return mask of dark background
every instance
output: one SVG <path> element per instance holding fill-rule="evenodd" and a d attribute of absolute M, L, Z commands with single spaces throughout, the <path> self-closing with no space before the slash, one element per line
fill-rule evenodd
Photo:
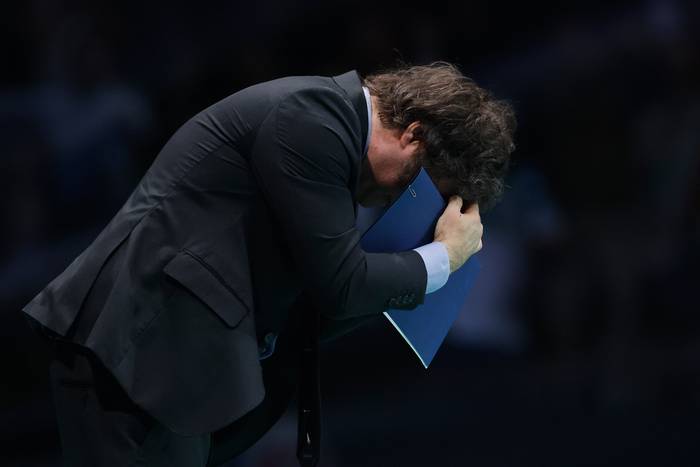
<path fill-rule="evenodd" d="M 697 2 L 667 1 L 620 2 L 598 1 L 504 3 L 500 2 L 411 3 L 292 1 L 168 3 L 31 0 L 3 6 L 1 31 L 0 146 L 2 228 L 0 232 L 0 465 L 58 466 L 59 447 L 47 375 L 48 352 L 23 321 L 20 309 L 87 246 L 124 202 L 167 138 L 195 112 L 248 85 L 291 74 L 338 74 L 354 68 L 364 75 L 402 59 L 415 65 L 446 59 L 515 107 L 518 117 L 517 148 L 504 202 L 486 215 L 482 270 L 477 287 L 432 365 L 426 372 L 411 351 L 383 319 L 330 344 L 323 353 L 324 441 L 322 466 L 700 466 L 700 316 L 698 303 L 700 232 L 700 10 Z M 293 407 L 266 437 L 230 466 L 293 466 L 296 435 Z"/>

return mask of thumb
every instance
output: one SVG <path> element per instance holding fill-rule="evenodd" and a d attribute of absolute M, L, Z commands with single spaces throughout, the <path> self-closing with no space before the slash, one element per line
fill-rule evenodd
<path fill-rule="evenodd" d="M 447 209 L 453 210 L 457 210 L 461 212 L 462 204 L 463 206 L 463 201 L 461 197 L 457 195 L 452 195 L 449 199 Z"/>

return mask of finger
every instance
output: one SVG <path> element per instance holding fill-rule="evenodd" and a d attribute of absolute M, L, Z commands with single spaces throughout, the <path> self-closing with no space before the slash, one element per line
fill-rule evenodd
<path fill-rule="evenodd" d="M 463 201 L 461 197 L 456 195 L 454 195 L 450 197 L 447 209 L 456 210 L 461 210 L 463 203 Z"/>

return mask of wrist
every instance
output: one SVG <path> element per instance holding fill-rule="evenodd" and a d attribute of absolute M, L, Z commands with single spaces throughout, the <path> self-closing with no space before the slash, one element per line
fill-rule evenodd
<path fill-rule="evenodd" d="M 433 241 L 441 243 L 444 246 L 448 256 L 449 262 L 450 273 L 453 273 L 459 267 L 456 260 L 456 255 L 453 249 L 449 243 L 443 240 L 436 239 Z"/>

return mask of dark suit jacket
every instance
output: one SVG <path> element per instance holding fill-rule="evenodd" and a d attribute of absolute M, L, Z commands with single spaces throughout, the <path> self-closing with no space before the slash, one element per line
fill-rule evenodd
<path fill-rule="evenodd" d="M 335 77 L 310 76 L 282 78 L 248 87 L 210 106 L 186 122 L 165 145 L 122 208 L 88 247 L 22 310 L 50 330 L 52 335 L 90 348 L 136 402 L 173 431 L 184 434 L 211 432 L 237 419 L 259 404 L 265 393 L 257 344 L 265 333 L 283 329 L 289 311 L 303 290 L 328 323 L 340 326 L 381 314 L 391 299 L 393 308 L 413 309 L 423 301 L 427 274 L 420 255 L 414 251 L 380 254 L 363 252 L 355 225 L 356 205 L 355 196 L 369 120 L 358 74 L 354 70 Z"/>

